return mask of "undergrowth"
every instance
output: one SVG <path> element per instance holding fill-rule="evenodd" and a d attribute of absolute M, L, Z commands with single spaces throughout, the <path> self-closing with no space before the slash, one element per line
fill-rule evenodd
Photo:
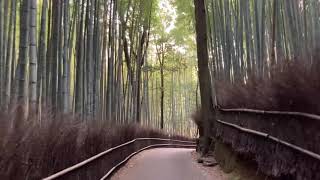
<path fill-rule="evenodd" d="M 91 120 L 83 121 L 71 116 L 64 115 L 54 116 L 48 112 L 44 112 L 40 122 L 39 118 L 31 115 L 28 119 L 24 121 L 16 115 L 17 111 L 13 110 L 8 113 L 0 112 L 0 179 L 8 179 L 12 180 L 27 179 L 41 179 L 63 169 L 80 162 L 105 150 L 131 140 L 138 137 L 159 137 L 168 138 L 168 135 L 158 130 L 148 128 L 140 127 L 136 125 L 116 125 L 107 123 L 111 121 L 103 121 L 105 122 Z M 132 152 L 127 151 L 119 153 L 113 153 L 111 158 L 104 159 L 99 168 L 92 171 L 102 171 L 100 172 L 92 172 L 90 178 L 95 179 L 94 175 L 101 178 L 99 173 L 106 173 L 109 165 L 111 167 L 117 162 L 123 159 L 127 154 Z M 76 179 L 88 179 L 88 177 L 84 176 Z M 171 138 L 183 139 L 184 138 L 176 136 Z M 129 150 L 134 152 L 134 147 Z"/>
<path fill-rule="evenodd" d="M 297 59 L 289 61 L 285 61 L 285 64 L 278 64 L 276 68 L 272 71 L 272 78 L 269 76 L 259 76 L 250 75 L 246 83 L 242 82 L 238 82 L 230 83 L 221 81 L 217 83 L 218 101 L 220 106 L 224 108 L 245 108 L 266 110 L 285 111 L 305 112 L 308 113 L 320 114 L 320 74 L 319 76 L 320 68 L 320 63 L 318 63 L 320 56 L 315 57 L 312 66 L 305 64 L 303 60 Z"/>

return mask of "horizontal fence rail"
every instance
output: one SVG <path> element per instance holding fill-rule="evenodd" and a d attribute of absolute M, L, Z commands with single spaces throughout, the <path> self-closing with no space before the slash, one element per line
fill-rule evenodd
<path fill-rule="evenodd" d="M 195 145 L 191 145 L 175 144 L 154 144 L 156 145 L 151 145 L 141 149 L 131 154 L 126 158 L 118 164 L 111 169 L 107 174 L 103 176 L 100 180 L 105 180 L 111 177 L 111 176 L 117 169 L 123 165 L 134 156 L 139 153 L 143 151 L 151 148 L 164 147 L 169 147 L 173 146 L 176 147 L 193 148 L 197 146 Z"/>
<path fill-rule="evenodd" d="M 255 130 L 244 128 L 238 125 L 226 122 L 219 120 L 217 120 L 217 122 L 223 125 L 231 127 L 241 131 L 247 133 L 259 136 L 264 137 L 273 141 L 281 144 L 292 149 L 299 151 L 299 152 L 314 158 L 318 160 L 320 160 L 320 155 L 313 152 L 300 147 L 290 143 L 277 138 L 266 133 L 257 131 Z"/>
<path fill-rule="evenodd" d="M 137 138 L 117 146 L 109 149 L 94 156 L 81 162 L 70 167 L 60 171 L 48 177 L 42 179 L 45 180 L 51 180 L 59 178 L 82 167 L 83 167 L 88 164 L 116 150 L 134 143 L 140 141 L 147 141 L 151 140 L 160 141 L 166 141 L 171 143 L 169 144 L 156 144 L 153 146 L 170 146 L 168 145 L 175 146 L 183 146 L 180 144 L 173 144 L 176 143 L 181 143 L 190 144 L 188 145 L 182 145 L 185 147 L 189 146 L 191 147 L 195 147 L 195 142 L 193 141 L 187 141 L 170 139 L 158 138 Z M 152 144 L 151 146 L 147 146 L 150 148 L 152 148 Z M 145 148 L 142 149 L 147 149 L 147 147 Z M 132 154 L 131 158 L 133 156 Z"/>
<path fill-rule="evenodd" d="M 320 121 L 320 116 L 318 115 L 306 113 L 299 112 L 295 112 L 277 111 L 269 111 L 261 110 L 251 109 L 241 108 L 227 109 L 221 108 L 223 109 L 219 109 L 219 111 L 226 112 L 243 112 L 248 113 L 261 114 L 278 115 L 285 115 L 298 116 L 303 117 Z"/>

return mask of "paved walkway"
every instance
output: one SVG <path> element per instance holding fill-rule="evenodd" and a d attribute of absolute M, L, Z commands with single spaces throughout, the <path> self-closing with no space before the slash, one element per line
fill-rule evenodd
<path fill-rule="evenodd" d="M 210 173 L 203 168 L 198 164 L 195 161 L 191 153 L 195 150 L 189 149 L 167 148 L 158 148 L 156 149 L 148 150 L 141 153 L 134 157 L 127 163 L 125 167 L 121 168 L 110 180 L 222 180 L 226 179 L 223 173 L 220 169 L 210 170 Z"/>

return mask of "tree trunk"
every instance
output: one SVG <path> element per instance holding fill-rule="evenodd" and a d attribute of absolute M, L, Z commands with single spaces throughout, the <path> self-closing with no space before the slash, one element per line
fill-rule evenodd
<path fill-rule="evenodd" d="M 47 96 L 46 91 L 47 84 L 46 77 L 47 74 L 46 69 L 47 62 L 46 61 L 46 34 L 47 16 L 48 0 L 43 0 L 42 5 L 40 32 L 39 37 L 39 50 L 38 60 L 39 64 L 38 69 L 38 84 L 37 91 L 39 104 L 41 105 L 42 102 L 46 99 L 45 97 Z"/>
<path fill-rule="evenodd" d="M 6 81 L 5 100 L 5 109 L 8 110 L 8 107 L 10 103 L 11 97 L 12 71 L 12 67 L 14 62 L 12 50 L 13 51 L 15 50 L 12 44 L 15 44 L 13 43 L 15 40 L 15 34 L 14 27 L 15 29 L 16 9 L 16 0 L 12 0 L 11 3 L 10 21 L 9 25 L 8 40 L 8 45 L 7 56 L 6 71 L 5 78 L 6 76 L 5 83 Z"/>
<path fill-rule="evenodd" d="M 4 33 L 4 25 L 3 20 L 4 22 L 4 17 L 3 8 L 4 10 L 3 4 L 5 0 L 0 0 L 0 1 L 0 107 L 2 103 L 1 102 L 3 102 L 2 99 L 3 83 L 2 78 L 4 74 L 4 66 L 5 59 L 3 59 L 3 47 L 4 41 L 3 37 Z"/>
<path fill-rule="evenodd" d="M 51 61 L 52 67 L 52 75 L 51 80 L 52 78 L 51 97 L 52 107 L 54 111 L 57 110 L 58 106 L 58 82 L 59 72 L 58 68 L 59 50 L 60 28 L 60 23 L 59 25 L 60 19 L 60 5 L 61 1 L 56 1 L 52 2 L 52 13 L 53 11 L 52 18 L 53 18 L 52 23 L 52 57 Z"/>
<path fill-rule="evenodd" d="M 20 42 L 18 68 L 18 73 L 17 77 L 18 83 L 18 91 L 17 93 L 18 103 L 21 103 L 20 115 L 25 119 L 28 117 L 28 76 L 27 71 L 28 73 L 29 57 L 29 14 L 30 10 L 29 5 L 30 0 L 23 0 L 21 5 L 20 32 Z"/>
<path fill-rule="evenodd" d="M 198 71 L 200 91 L 201 101 L 201 109 L 204 119 L 203 119 L 205 130 L 204 129 L 206 139 L 205 146 L 203 153 L 207 153 L 209 147 L 208 146 L 209 142 L 208 138 L 210 135 L 210 133 L 215 136 L 215 132 L 211 132 L 210 131 L 212 129 L 210 121 L 211 121 L 214 129 L 214 123 L 215 119 L 211 119 L 213 111 L 213 98 L 211 95 L 211 83 L 209 70 L 208 65 L 208 60 L 207 35 L 206 28 L 207 30 L 206 19 L 206 14 L 204 0 L 194 0 L 195 7 L 196 29 L 197 54 L 198 58 Z"/>
<path fill-rule="evenodd" d="M 86 0 L 82 0 L 81 9 L 79 13 L 80 14 L 78 30 L 77 32 L 78 36 L 76 43 L 76 46 L 78 50 L 76 56 L 76 80 L 75 103 L 75 112 L 81 114 L 83 113 L 83 81 L 84 77 L 83 72 L 84 67 L 83 62 L 84 50 L 83 33 L 84 19 L 83 21 L 84 11 L 84 6 L 85 8 L 84 1 Z"/>
<path fill-rule="evenodd" d="M 160 65 L 160 69 L 161 83 L 160 87 L 161 95 L 160 99 L 161 103 L 160 101 L 161 104 L 160 107 L 161 105 L 160 109 L 161 113 L 160 111 L 161 115 L 160 113 L 160 128 L 163 129 L 164 129 L 164 70 L 163 61 Z"/>
<path fill-rule="evenodd" d="M 64 0 L 64 16 L 63 20 L 64 28 L 64 40 L 63 45 L 64 43 L 63 54 L 63 90 L 62 94 L 63 98 L 63 112 L 65 113 L 69 113 L 70 111 L 69 103 L 70 99 L 69 92 L 69 70 L 70 72 L 69 63 L 69 20 L 69 0 Z"/>
<path fill-rule="evenodd" d="M 37 22 L 37 0 L 30 0 L 31 4 L 30 5 L 30 48 L 30 83 L 30 104 L 32 109 L 36 108 L 37 100 L 37 49 L 36 44 L 37 40 L 36 36 L 37 26 L 36 28 Z"/>
<path fill-rule="evenodd" d="M 276 27 L 277 23 L 276 21 L 277 17 L 276 19 L 277 13 L 277 0 L 274 0 L 273 3 L 273 8 L 272 25 L 272 31 L 271 42 L 270 53 L 271 51 L 270 64 L 271 76 L 272 78 L 273 70 L 273 69 L 275 65 L 275 50 L 276 34 Z"/>

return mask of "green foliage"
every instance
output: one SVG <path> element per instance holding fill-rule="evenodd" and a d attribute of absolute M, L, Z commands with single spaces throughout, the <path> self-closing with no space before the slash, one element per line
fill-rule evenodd
<path fill-rule="evenodd" d="M 162 67 L 164 71 L 164 95 L 165 123 L 171 125 L 171 128 L 178 128 L 178 124 L 189 127 L 191 122 L 188 120 L 192 110 L 196 107 L 197 85 L 196 52 L 196 48 L 194 34 L 194 13 L 192 1 L 188 2 L 181 0 L 170 0 L 166 1 L 161 1 L 162 5 L 160 7 L 160 2 L 158 3 L 157 10 L 152 16 L 151 37 L 150 41 L 149 56 L 149 65 L 144 69 L 151 73 L 149 87 L 151 93 L 155 93 L 158 97 L 157 101 L 152 101 L 158 109 L 160 106 L 160 95 L 161 89 L 160 84 L 161 74 L 160 72 Z M 155 89 L 154 84 L 158 82 L 158 88 Z M 163 61 L 163 65 L 161 65 L 160 61 Z"/>
<path fill-rule="evenodd" d="M 180 44 L 184 44 L 186 43 L 190 45 L 190 43 L 191 43 L 195 44 L 194 35 L 194 23 L 195 25 L 194 18 L 194 6 L 193 1 L 177 0 L 176 0 L 171 3 L 176 7 L 177 12 L 176 27 L 173 31 L 172 33 L 175 37 L 176 38 L 176 42 Z"/>

